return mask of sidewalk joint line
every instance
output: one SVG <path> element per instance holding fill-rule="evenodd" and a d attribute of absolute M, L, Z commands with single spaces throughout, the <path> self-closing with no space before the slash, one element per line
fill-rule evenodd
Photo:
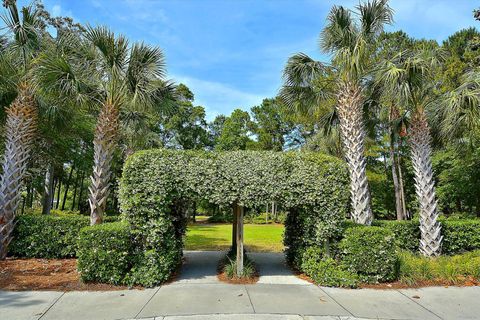
<path fill-rule="evenodd" d="M 247 293 L 247 295 L 251 304 L 253 312 L 254 312 L 255 315 L 256 313 L 256 311 L 250 296 L 249 292 L 247 288 L 248 287 L 244 285 L 244 287 Z"/>
<path fill-rule="evenodd" d="M 323 290 L 320 286 L 315 286 L 318 288 L 334 301 L 336 303 L 340 306 L 353 317 L 357 317 L 345 307 L 334 298 L 330 295 L 329 295 L 327 291 Z"/>
<path fill-rule="evenodd" d="M 42 314 L 38 319 L 39 320 L 43 318 L 47 313 L 58 301 L 59 300 L 64 296 L 66 292 L 65 291 L 56 299 L 55 300 Z"/>
<path fill-rule="evenodd" d="M 163 286 L 159 286 L 158 288 L 152 295 L 148 300 L 142 307 L 139 312 L 135 315 L 134 319 L 138 319 L 137 318 L 139 315 L 148 304 L 158 292 L 162 287 Z M 153 317 L 156 318 L 156 316 Z"/>
<path fill-rule="evenodd" d="M 400 293 L 400 294 L 404 296 L 411 301 L 413 301 L 413 302 L 429 312 L 440 319 L 443 319 L 441 320 L 445 319 L 441 317 L 440 316 L 424 306 L 408 296 L 400 291 L 401 290 L 396 289 L 394 290 Z"/>

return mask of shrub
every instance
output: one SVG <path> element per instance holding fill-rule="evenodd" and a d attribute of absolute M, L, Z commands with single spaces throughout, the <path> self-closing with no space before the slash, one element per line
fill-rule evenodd
<path fill-rule="evenodd" d="M 313 280 L 317 284 L 323 286 L 345 287 L 354 288 L 358 286 L 358 277 L 344 268 L 341 264 L 338 264 L 336 260 L 325 256 L 324 250 L 317 247 L 309 247 L 304 251 L 302 261 L 301 270 Z"/>
<path fill-rule="evenodd" d="M 121 182 L 119 196 L 122 213 L 131 225 L 139 258 L 132 269 L 132 281 L 143 281 L 140 283 L 158 284 L 167 279 L 181 261 L 182 249 L 182 239 L 186 226 L 186 204 L 192 201 L 204 201 L 223 208 L 231 208 L 235 202 L 247 208 L 260 208 L 270 201 L 277 201 L 291 214 L 301 214 L 301 230 L 296 225 L 286 224 L 285 243 L 292 254 L 311 244 L 324 243 L 329 239 L 337 236 L 348 204 L 348 174 L 345 164 L 340 160 L 316 153 L 235 151 L 229 152 L 204 152 L 161 150 L 150 150 L 137 153 L 129 157 L 125 165 Z"/>
<path fill-rule="evenodd" d="M 81 230 L 77 249 L 78 262 L 77 267 L 83 281 L 91 281 L 118 284 L 123 283 L 126 275 L 130 269 L 133 257 L 130 229 L 127 223 L 117 222 L 86 227 Z"/>
<path fill-rule="evenodd" d="M 342 264 L 350 271 L 358 274 L 361 280 L 367 282 L 383 282 L 395 280 L 398 275 L 398 260 L 393 232 L 384 228 L 376 227 L 358 227 L 345 230 L 345 235 L 340 244 Z"/>
<path fill-rule="evenodd" d="M 393 220 L 374 220 L 373 225 L 383 227 L 393 232 L 395 239 L 395 243 L 397 247 L 403 250 L 407 250 L 413 252 L 417 252 L 419 248 L 420 235 L 419 222 L 418 220 L 405 220 L 401 221 Z"/>
<path fill-rule="evenodd" d="M 400 281 L 409 285 L 413 285 L 427 281 L 431 282 L 436 281 L 442 284 L 448 283 L 451 284 L 462 284 L 467 276 L 478 280 L 480 279 L 480 250 L 470 252 L 452 256 L 442 256 L 434 258 L 429 258 L 406 251 L 399 252 L 400 261 L 399 274 Z"/>
<path fill-rule="evenodd" d="M 89 225 L 89 217 L 71 214 L 65 215 L 47 215 L 29 214 L 27 215 L 19 215 L 16 219 L 16 225 L 13 234 L 13 239 L 9 249 L 9 254 L 13 256 L 22 257 L 49 258 L 64 258 L 75 257 L 80 229 Z"/>
<path fill-rule="evenodd" d="M 459 220 L 453 219 L 441 219 L 442 227 L 443 240 L 442 249 L 442 253 L 449 255 L 480 249 L 480 219 L 463 219 Z"/>
<path fill-rule="evenodd" d="M 442 218 L 440 221 L 442 225 L 443 244 L 442 245 L 442 253 L 448 255 L 456 254 L 469 251 L 480 249 L 480 219 L 448 219 Z M 407 250 L 411 252 L 418 252 L 418 248 L 420 239 L 420 232 L 418 220 L 396 221 L 375 220 L 372 224 L 391 230 L 395 236 L 395 242 L 398 247 L 403 250 Z"/>

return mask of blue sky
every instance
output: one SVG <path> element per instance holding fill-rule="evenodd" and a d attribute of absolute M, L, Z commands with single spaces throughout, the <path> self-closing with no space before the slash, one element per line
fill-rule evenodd
<path fill-rule="evenodd" d="M 205 106 L 209 121 L 219 114 L 228 114 L 235 108 L 248 109 L 254 105 L 259 104 L 263 98 L 275 96 L 280 86 L 282 68 L 290 55 L 297 52 L 304 52 L 318 59 L 329 60 L 318 51 L 318 36 L 330 8 L 334 3 L 351 7 L 357 4 L 357 0 L 164 0 L 44 0 L 45 5 L 53 15 L 67 15 L 82 23 L 107 25 L 115 31 L 127 35 L 130 40 L 141 41 L 160 46 L 166 55 L 169 78 L 187 84 L 195 94 L 195 103 Z M 480 4 L 472 0 L 390 0 L 395 12 L 395 23 L 389 30 L 401 29 L 418 38 L 431 38 L 441 41 L 459 29 L 480 24 L 472 18 L 472 10 Z M 28 1 L 19 0 L 20 5 Z"/>

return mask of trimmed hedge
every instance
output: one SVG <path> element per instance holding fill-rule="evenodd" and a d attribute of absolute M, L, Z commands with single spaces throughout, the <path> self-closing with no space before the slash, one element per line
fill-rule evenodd
<path fill-rule="evenodd" d="M 13 234 L 13 239 L 9 247 L 9 255 L 18 257 L 35 258 L 67 258 L 76 257 L 76 253 L 78 246 L 78 242 L 80 230 L 90 224 L 90 217 L 67 212 L 69 213 L 57 213 L 48 215 L 34 214 L 27 214 L 16 216 L 16 223 Z M 104 219 L 105 222 L 112 222 L 120 220 L 118 216 L 109 216 Z"/>
<path fill-rule="evenodd" d="M 78 243 L 78 249 L 77 253 L 78 259 L 77 267 L 83 281 L 90 281 L 117 284 L 125 283 L 125 278 L 131 267 L 134 256 L 133 254 L 131 237 L 129 224 L 121 222 L 115 222 L 85 227 L 80 232 Z"/>
<path fill-rule="evenodd" d="M 296 216 L 294 224 L 287 218 L 285 236 L 288 257 L 299 256 L 303 248 L 320 243 L 325 243 L 330 239 L 338 237 L 348 204 L 349 194 L 348 188 L 349 180 L 345 163 L 338 159 L 317 153 L 241 151 L 219 152 L 179 151 L 159 149 L 139 152 L 129 157 L 125 165 L 121 182 L 119 196 L 122 212 L 131 226 L 139 258 L 131 273 L 133 282 L 149 286 L 158 284 L 166 280 L 181 261 L 183 242 L 182 236 L 185 232 L 187 211 L 192 201 L 205 201 L 211 204 L 227 208 L 237 203 L 247 208 L 263 207 L 265 203 L 272 201 L 282 202 L 282 208 L 289 212 L 289 217 Z"/>
<path fill-rule="evenodd" d="M 347 270 L 334 259 L 325 256 L 324 250 L 317 247 L 309 247 L 304 251 L 302 261 L 301 270 L 313 280 L 317 284 L 323 286 L 343 287 L 354 288 L 358 286 L 358 279 L 357 275 Z"/>
<path fill-rule="evenodd" d="M 348 270 L 357 274 L 363 282 L 385 282 L 395 280 L 398 276 L 398 258 L 394 241 L 394 234 L 389 230 L 379 227 L 370 226 L 366 227 L 360 227 L 347 229 L 339 247 L 341 251 L 341 262 Z"/>
<path fill-rule="evenodd" d="M 13 239 L 9 247 L 9 255 L 18 257 L 39 258 L 66 258 L 75 257 L 76 253 L 80 230 L 89 225 L 89 217 L 77 215 L 19 215 L 16 219 L 16 225 L 13 234 Z"/>
<path fill-rule="evenodd" d="M 440 222 L 442 226 L 443 241 L 442 248 L 442 253 L 448 255 L 452 255 L 475 250 L 480 249 L 480 219 L 449 219 L 441 218 Z M 389 221 L 375 220 L 372 224 L 391 230 L 395 236 L 395 242 L 400 249 L 406 250 L 414 253 L 418 252 L 420 233 L 418 220 L 398 221 Z"/>

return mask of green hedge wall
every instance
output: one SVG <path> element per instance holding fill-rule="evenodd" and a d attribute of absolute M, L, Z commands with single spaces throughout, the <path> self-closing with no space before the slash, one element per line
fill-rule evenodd
<path fill-rule="evenodd" d="M 443 240 L 442 249 L 442 253 L 448 255 L 452 255 L 475 250 L 480 249 L 480 219 L 448 219 L 442 218 L 440 220 L 442 227 Z M 418 252 L 420 233 L 418 220 L 398 221 L 389 221 L 375 220 L 372 225 L 384 227 L 392 231 L 395 236 L 395 242 L 400 249 L 407 250 L 411 252 Z"/>
<path fill-rule="evenodd" d="M 349 271 L 357 274 L 363 282 L 386 282 L 395 280 L 398 275 L 399 262 L 396 250 L 397 250 L 394 240 L 394 233 L 386 228 L 371 226 L 364 227 L 350 228 L 345 231 L 344 237 L 340 243 L 341 263 Z"/>
<path fill-rule="evenodd" d="M 79 234 L 78 247 L 77 253 L 78 261 L 77 267 L 83 281 L 90 281 L 117 284 L 121 284 L 127 282 L 126 277 L 131 268 L 134 257 L 133 252 L 133 248 L 129 224 L 122 222 L 116 222 L 112 223 L 106 223 L 82 228 Z"/>
<path fill-rule="evenodd" d="M 185 212 L 191 201 L 204 200 L 211 204 L 227 207 L 237 203 L 247 208 L 263 207 L 266 202 L 278 201 L 294 218 L 287 220 L 285 238 L 289 256 L 298 256 L 302 249 L 338 236 L 348 205 L 348 173 L 343 162 L 335 158 L 316 153 L 240 151 L 228 152 L 209 152 L 161 150 L 143 151 L 130 156 L 124 167 L 119 196 L 122 212 L 131 226 L 139 258 L 132 271 L 133 282 L 145 285 L 154 285 L 166 280 L 181 261 L 183 241 L 182 237 L 185 231 Z M 294 224 L 288 222 L 296 219 Z"/>
<path fill-rule="evenodd" d="M 16 224 L 13 235 L 13 239 L 9 247 L 9 255 L 19 257 L 52 258 L 64 258 L 75 257 L 77 248 L 77 242 L 79 237 L 80 229 L 89 225 L 89 217 L 77 215 L 21 215 L 16 218 Z"/>
<path fill-rule="evenodd" d="M 24 214 L 16 217 L 16 223 L 13 234 L 13 239 L 9 247 L 9 256 L 32 258 L 69 258 L 76 257 L 77 243 L 81 229 L 89 225 L 90 221 L 88 216 L 73 214 L 53 214 L 49 215 L 33 214 Z M 115 216 L 110 216 L 105 218 L 105 222 L 110 222 L 117 221 L 119 218 Z"/>

